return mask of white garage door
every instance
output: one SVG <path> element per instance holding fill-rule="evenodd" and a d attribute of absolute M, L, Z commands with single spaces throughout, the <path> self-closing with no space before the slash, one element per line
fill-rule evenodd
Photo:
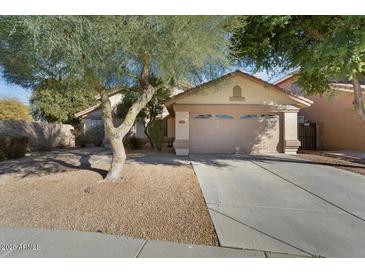
<path fill-rule="evenodd" d="M 190 153 L 233 153 L 237 151 L 241 153 L 273 153 L 279 151 L 280 135 L 279 116 L 274 114 L 223 114 L 190 113 L 190 126 L 189 147 Z"/>

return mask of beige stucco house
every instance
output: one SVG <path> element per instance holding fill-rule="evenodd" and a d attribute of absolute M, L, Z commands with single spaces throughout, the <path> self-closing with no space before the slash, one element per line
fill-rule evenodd
<path fill-rule="evenodd" d="M 175 139 L 173 144 L 177 155 L 187 155 L 191 153 L 279 153 L 295 154 L 300 145 L 297 134 L 297 114 L 303 108 L 311 106 L 311 100 L 293 94 L 281 88 L 247 74 L 240 71 L 235 71 L 174 96 L 164 103 L 170 115 L 167 118 L 167 136 Z"/>
<path fill-rule="evenodd" d="M 314 102 L 310 107 L 300 109 L 298 115 L 302 116 L 303 120 L 318 123 L 319 127 L 319 149 L 330 150 L 365 150 L 365 125 L 358 115 L 355 111 L 352 103 L 354 99 L 352 84 L 348 83 L 337 82 L 332 83 L 332 90 L 320 96 L 304 96 Z M 279 87 L 294 93 L 301 94 L 301 90 L 296 84 L 297 77 L 296 73 L 292 73 L 274 83 Z M 365 102 L 365 86 L 362 86 L 364 93 L 363 97 Z"/>

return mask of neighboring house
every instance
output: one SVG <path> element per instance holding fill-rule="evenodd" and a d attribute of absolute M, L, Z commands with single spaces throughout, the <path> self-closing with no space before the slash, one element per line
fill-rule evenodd
<path fill-rule="evenodd" d="M 93 128 L 104 128 L 102 117 L 102 112 L 101 103 L 97 104 L 79 112 L 75 114 L 75 118 L 81 118 L 83 121 L 83 129 L 85 133 Z M 117 105 L 122 101 L 123 96 L 121 90 L 117 89 L 109 94 L 109 98 L 111 103 L 112 110 L 116 110 Z M 133 127 L 132 131 L 135 136 L 140 138 L 144 138 L 144 134 L 143 127 L 138 121 Z M 103 143 L 108 145 L 108 139 L 106 138 L 106 134 L 104 134 L 104 138 Z M 120 123 L 119 119 L 115 119 L 114 122 L 116 124 Z M 100 99 L 99 95 L 96 99 Z"/>
<path fill-rule="evenodd" d="M 75 114 L 75 118 L 81 118 L 83 122 L 83 128 L 84 132 L 96 127 L 103 128 L 102 112 L 101 103 L 95 105 L 81 111 Z M 123 100 L 123 95 L 120 89 L 117 89 L 109 93 L 109 97 L 113 111 L 115 111 L 117 106 Z M 141 139 L 145 139 L 144 126 L 142 122 L 137 121 L 131 130 L 131 135 Z M 192 87 L 186 83 L 178 85 L 180 86 L 172 89 L 172 96 L 182 92 L 187 89 Z M 165 128 L 164 132 L 167 138 L 168 131 L 167 128 L 167 120 L 169 113 L 165 108 L 160 118 L 164 120 L 164 124 Z M 121 123 L 120 119 L 114 119 L 114 123 L 117 125 Z M 103 143 L 108 144 L 108 140 L 106 137 L 105 133 Z M 97 96 L 96 99 L 100 101 L 100 96 Z"/>
<path fill-rule="evenodd" d="M 305 121 L 314 122 L 320 124 L 320 144 L 319 149 L 332 150 L 365 150 L 365 124 L 354 110 L 353 103 L 354 98 L 353 91 L 353 87 L 351 83 L 337 81 L 332 84 L 332 89 L 321 96 L 304 96 L 313 101 L 312 106 L 300 110 L 298 115 L 303 116 Z M 288 75 L 274 83 L 277 86 L 297 94 L 301 94 L 302 92 L 296 83 L 297 77 L 296 73 Z M 361 87 L 365 90 L 365 85 Z M 364 102 L 365 100 L 365 93 L 364 94 Z"/>
<path fill-rule="evenodd" d="M 171 115 L 167 118 L 167 135 L 175 138 L 174 147 L 177 155 L 186 155 L 193 153 L 279 153 L 295 154 L 300 145 L 297 134 L 297 113 L 303 108 L 311 106 L 312 101 L 297 95 L 240 71 L 235 71 L 174 96 L 164 103 Z"/>

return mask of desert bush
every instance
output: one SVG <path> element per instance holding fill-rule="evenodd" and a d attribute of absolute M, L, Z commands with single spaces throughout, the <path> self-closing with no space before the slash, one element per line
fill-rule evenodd
<path fill-rule="evenodd" d="M 31 120 L 31 116 L 29 114 L 29 110 L 28 106 L 27 106 L 18 100 L 16 99 L 0 99 L 0 120 L 24 120 L 29 121 Z"/>
<path fill-rule="evenodd" d="M 6 159 L 12 159 L 21 157 L 25 156 L 27 149 L 29 141 L 28 137 L 16 134 L 3 133 L 1 134 L 0 135 L 0 149 L 2 156 L 0 156 Z"/>
<path fill-rule="evenodd" d="M 84 133 L 80 133 L 80 134 L 76 136 L 75 141 L 77 146 L 84 147 L 91 146 L 89 145 L 101 146 L 103 142 L 104 134 L 104 127 L 95 126 L 87 129 Z"/>
<path fill-rule="evenodd" d="M 144 147 L 144 141 L 141 139 L 134 136 L 133 136 L 126 138 L 126 142 L 124 142 L 126 146 L 129 150 L 138 149 L 143 149 Z"/>
<path fill-rule="evenodd" d="M 75 138 L 75 145 L 79 147 L 86 147 L 89 141 L 88 142 L 88 137 L 83 133 L 78 134 Z"/>
<path fill-rule="evenodd" d="M 150 123 L 148 127 L 148 131 L 153 143 L 157 149 L 158 151 L 162 150 L 164 133 L 163 126 L 163 121 L 161 120 L 157 120 L 150 122 Z"/>
<path fill-rule="evenodd" d="M 5 154 L 1 149 L 0 152 L 0 162 L 6 160 L 7 158 L 5 155 Z"/>

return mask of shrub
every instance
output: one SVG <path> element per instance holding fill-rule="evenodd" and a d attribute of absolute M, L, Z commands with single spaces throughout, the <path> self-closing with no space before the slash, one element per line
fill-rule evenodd
<path fill-rule="evenodd" d="M 164 134 L 163 125 L 163 121 L 161 120 L 154 120 L 156 121 L 152 121 L 148 126 L 148 131 L 153 143 L 157 149 L 158 151 L 162 150 L 163 140 Z"/>
<path fill-rule="evenodd" d="M 0 151 L 0 162 L 3 161 L 7 159 L 4 152 L 1 150 Z"/>
<path fill-rule="evenodd" d="M 85 134 L 81 133 L 79 134 L 75 137 L 75 145 L 79 147 L 86 147 L 87 142 L 87 138 L 86 138 Z"/>
<path fill-rule="evenodd" d="M 144 141 L 141 139 L 134 136 L 127 138 L 127 140 L 125 144 L 127 147 L 127 148 L 132 150 L 133 149 L 143 149 L 144 147 Z"/>
<path fill-rule="evenodd" d="M 29 121 L 31 120 L 31 116 L 29 114 L 29 110 L 28 106 L 27 106 L 18 100 L 16 99 L 0 99 L 0 120 L 24 120 Z"/>
<path fill-rule="evenodd" d="M 90 145 L 91 144 L 97 146 L 101 146 L 103 142 L 104 134 L 104 129 L 105 128 L 97 126 L 96 126 L 88 128 L 84 133 L 79 134 L 75 139 L 76 145 L 81 147 L 85 147 Z"/>
<path fill-rule="evenodd" d="M 13 134 L 7 133 L 1 133 L 0 136 L 0 149 L 2 156 L 0 156 L 6 159 L 12 159 L 21 157 L 25 156 L 27 149 L 29 141 L 28 137 L 12 133 Z"/>
<path fill-rule="evenodd" d="M 91 145 L 100 146 L 102 145 L 102 140 L 100 140 L 89 134 L 85 134 L 83 133 L 75 137 L 76 146 L 83 147 L 87 147 Z"/>

